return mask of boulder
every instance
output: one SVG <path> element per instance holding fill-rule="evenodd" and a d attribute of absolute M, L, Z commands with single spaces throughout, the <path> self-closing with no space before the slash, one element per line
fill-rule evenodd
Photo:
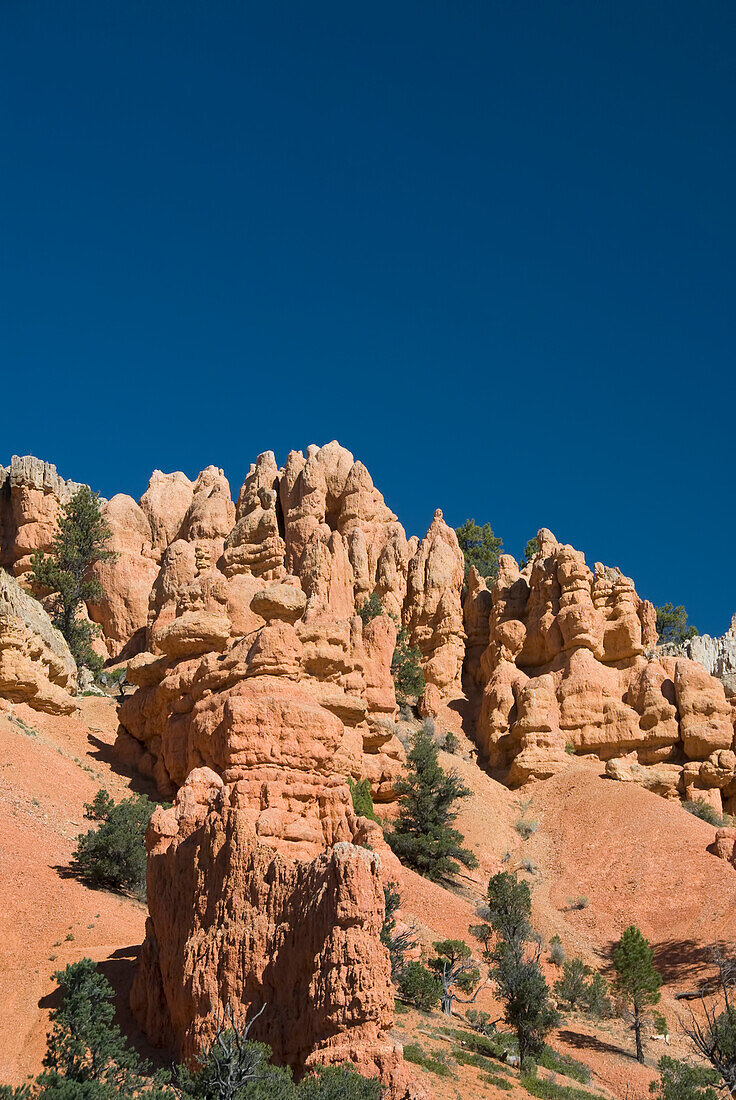
<path fill-rule="evenodd" d="M 40 603 L 24 590 L 6 571 L 0 569 L 0 696 L 13 701 L 26 703 L 35 709 L 57 714 L 73 713 L 77 708 L 72 696 L 76 689 L 76 666 L 66 642 L 61 634 L 52 624 L 48 615 Z"/>

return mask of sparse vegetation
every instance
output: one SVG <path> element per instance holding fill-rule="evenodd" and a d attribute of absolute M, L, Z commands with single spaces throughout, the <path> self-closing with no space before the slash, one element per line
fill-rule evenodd
<path fill-rule="evenodd" d="M 353 808 L 358 815 L 365 817 L 372 821 L 379 823 L 379 819 L 375 813 L 370 783 L 369 779 L 357 780 L 348 777 L 347 781 L 350 789 Z"/>
<path fill-rule="evenodd" d="M 517 832 L 524 840 L 528 839 L 538 831 L 538 822 L 523 818 L 516 821 L 515 827 Z"/>
<path fill-rule="evenodd" d="M 36 587 L 50 594 L 53 621 L 65 638 L 78 667 L 100 668 L 103 660 L 92 650 L 91 641 L 100 630 L 80 613 L 87 602 L 98 602 L 104 595 L 104 589 L 91 570 L 97 562 L 108 560 L 115 556 L 107 547 L 111 530 L 102 516 L 99 495 L 82 485 L 68 503 L 61 507 L 58 528 L 48 555 L 39 550 L 31 558 L 31 574 Z"/>
<path fill-rule="evenodd" d="M 521 569 L 527 564 L 528 564 L 539 551 L 539 541 L 537 536 L 534 536 L 526 542 L 520 562 Z"/>
<path fill-rule="evenodd" d="M 385 915 L 380 935 L 381 941 L 388 949 L 391 962 L 392 979 L 395 983 L 404 970 L 406 963 L 406 952 L 416 947 L 417 943 L 415 928 L 413 924 L 397 932 L 395 915 L 401 905 L 401 897 L 398 890 L 398 886 L 394 881 L 384 885 Z"/>
<path fill-rule="evenodd" d="M 565 960 L 565 954 L 560 935 L 556 934 L 551 937 L 549 954 L 550 960 L 555 966 L 562 966 Z"/>
<path fill-rule="evenodd" d="M 456 529 L 459 544 L 465 559 L 465 574 L 466 578 L 471 566 L 475 566 L 480 576 L 491 581 L 495 580 L 498 572 L 498 562 L 503 543 L 501 539 L 495 536 L 489 523 L 485 523 L 481 526 L 476 524 L 474 519 L 469 519 Z"/>
<path fill-rule="evenodd" d="M 686 800 L 682 802 L 682 806 L 687 812 L 715 827 L 720 827 L 731 824 L 733 819 L 727 815 L 721 814 L 712 806 L 703 799 L 697 799 L 693 801 Z"/>
<path fill-rule="evenodd" d="M 633 1016 L 637 1060 L 643 1064 L 644 1060 L 642 1040 L 642 1020 L 647 1008 L 659 1002 L 662 977 L 653 965 L 653 950 L 637 926 L 631 925 L 626 930 L 613 951 L 613 961 L 617 976 L 614 985 L 615 992 L 632 1008 Z"/>
<path fill-rule="evenodd" d="M 719 948 L 712 948 L 711 958 L 717 968 L 718 982 L 722 999 L 722 1008 L 702 996 L 698 1015 L 691 1011 L 690 1023 L 683 1024 L 683 1029 L 690 1039 L 698 1053 L 715 1071 L 730 1096 L 736 1096 L 736 1009 L 731 1002 L 731 991 L 736 983 L 736 960 L 723 955 Z"/>
<path fill-rule="evenodd" d="M 699 631 L 693 626 L 687 624 L 687 614 L 683 605 L 674 606 L 670 603 L 666 603 L 656 609 L 656 629 L 659 636 L 659 644 L 680 644 L 697 635 Z"/>
<path fill-rule="evenodd" d="M 452 1071 L 448 1064 L 436 1055 L 432 1056 L 425 1053 L 419 1044 L 415 1043 L 405 1044 L 403 1049 L 404 1057 L 408 1061 L 439 1076 L 447 1077 L 452 1076 Z"/>
<path fill-rule="evenodd" d="M 409 699 L 420 697 L 424 691 L 425 685 L 425 678 L 421 666 L 421 653 L 419 649 L 411 646 L 406 629 L 402 627 L 398 634 L 391 664 L 391 674 L 394 684 L 397 702 L 401 705 L 405 704 Z"/>
<path fill-rule="evenodd" d="M 592 969 L 579 958 L 574 958 L 563 964 L 563 976 L 553 985 L 553 991 L 558 1000 L 564 1002 L 572 1010 L 581 1007 L 585 1002 L 588 983 L 587 979 Z"/>
<path fill-rule="evenodd" d="M 543 1050 L 535 1058 L 536 1064 L 545 1068 L 552 1072 L 559 1073 L 583 1084 L 589 1084 L 591 1072 L 588 1066 L 569 1055 L 560 1053 L 546 1044 Z"/>
<path fill-rule="evenodd" d="M 396 789 L 400 796 L 401 809 L 393 830 L 387 834 L 388 843 L 399 858 L 432 881 L 439 881 L 450 878 L 460 870 L 460 864 L 470 868 L 477 866 L 477 859 L 472 851 L 462 847 L 463 835 L 451 826 L 458 814 L 454 807 L 459 800 L 469 796 L 470 792 L 454 772 L 446 773 L 438 763 L 438 748 L 433 738 L 425 728 L 420 728 L 413 736 L 411 749 L 408 755 L 409 770 L 406 777 L 397 781 Z"/>
<path fill-rule="evenodd" d="M 85 817 L 99 823 L 98 827 L 78 836 L 73 859 L 73 867 L 84 881 L 93 887 L 105 887 L 142 896 L 145 892 L 146 857 L 144 838 L 147 826 L 155 805 L 145 796 L 134 796 L 116 803 L 105 790 L 100 790 L 91 804 L 85 805 Z"/>
<path fill-rule="evenodd" d="M 374 592 L 370 595 L 358 609 L 358 613 L 363 623 L 366 624 L 375 618 L 383 614 L 384 610 L 380 597 Z"/>
<path fill-rule="evenodd" d="M 660 1074 L 659 1080 L 650 1082 L 649 1088 L 656 1100 L 717 1100 L 718 1093 L 714 1087 L 719 1082 L 719 1075 L 708 1067 L 694 1065 L 664 1055 L 656 1064 Z"/>
<path fill-rule="evenodd" d="M 568 1085 L 560 1084 L 554 1080 L 540 1078 L 534 1073 L 529 1072 L 521 1074 L 520 1081 L 523 1088 L 530 1094 L 543 1100 L 600 1100 L 600 1095 Z"/>
<path fill-rule="evenodd" d="M 567 897 L 568 905 L 571 910 L 581 910 L 587 908 L 589 905 L 589 898 L 584 895 L 579 895 L 575 897 Z"/>

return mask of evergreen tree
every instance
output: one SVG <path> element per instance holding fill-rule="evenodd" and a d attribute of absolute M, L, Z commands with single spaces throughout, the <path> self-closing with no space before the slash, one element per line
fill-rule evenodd
<path fill-rule="evenodd" d="M 590 967 L 586 966 L 580 958 L 574 958 L 563 964 L 563 976 L 553 985 L 553 991 L 558 1000 L 566 1003 L 573 1010 L 585 1004 L 588 988 L 587 978 L 590 973 Z"/>
<path fill-rule="evenodd" d="M 406 964 L 405 960 L 406 952 L 417 946 L 416 928 L 414 924 L 400 931 L 396 929 L 397 922 L 395 915 L 401 905 L 401 897 L 398 891 L 397 882 L 384 883 L 385 914 L 380 935 L 380 939 L 389 952 L 391 963 L 391 977 L 395 983 L 404 969 Z"/>
<path fill-rule="evenodd" d="M 97 971 L 96 965 L 90 958 L 84 958 L 53 975 L 60 988 L 61 1004 L 51 1012 L 52 1030 L 48 1037 L 44 1064 L 46 1071 L 38 1078 L 37 1085 L 42 1096 L 56 1100 L 109 1100 L 117 1096 L 138 1097 L 143 1092 L 153 1100 L 163 1095 L 161 1088 L 164 1079 L 159 1075 L 151 1076 L 150 1066 L 138 1058 L 114 1023 L 113 990 L 106 978 Z"/>
<path fill-rule="evenodd" d="M 683 605 L 674 606 L 670 602 L 656 608 L 656 626 L 659 644 L 665 644 L 670 643 L 679 644 L 697 635 L 699 631 L 693 626 L 687 624 L 687 614 Z"/>
<path fill-rule="evenodd" d="M 537 535 L 528 540 L 525 546 L 521 560 L 520 565 L 522 568 L 532 560 L 539 550 L 539 541 Z"/>
<path fill-rule="evenodd" d="M 100 886 L 133 893 L 142 896 L 145 892 L 146 862 L 145 833 L 155 805 L 145 796 L 133 796 L 116 804 L 104 790 L 100 790 L 91 804 L 85 805 L 85 817 L 100 822 L 99 827 L 77 837 L 77 845 L 73 857 L 73 866 L 83 880 L 95 887 Z"/>
<path fill-rule="evenodd" d="M 441 1006 L 444 1013 L 451 1016 L 455 999 L 461 1000 L 455 991 L 458 990 L 469 995 L 474 988 L 477 994 L 481 976 L 479 971 L 473 960 L 470 947 L 461 940 L 436 941 L 433 946 L 437 954 L 430 962 L 430 967 L 438 976 L 442 984 Z M 473 998 L 462 1003 L 469 1003 Z"/>
<path fill-rule="evenodd" d="M 692 1013 L 690 1023 L 683 1028 L 700 1055 L 711 1065 L 731 1097 L 736 1097 L 736 1007 L 732 1004 L 733 988 L 736 984 L 736 960 L 723 955 L 719 948 L 711 948 L 711 957 L 718 970 L 718 979 L 723 1000 L 722 1010 L 720 1005 L 707 1000 L 702 995 L 699 1015 Z"/>
<path fill-rule="evenodd" d="M 366 624 L 374 618 L 384 614 L 384 609 L 379 596 L 374 592 L 369 596 L 357 610 L 363 624 Z"/>
<path fill-rule="evenodd" d="M 498 989 L 499 998 L 504 1006 L 504 1019 L 516 1032 L 519 1048 L 520 1063 L 522 1068 L 530 1055 L 542 1053 L 546 1036 L 560 1018 L 550 1002 L 549 990 L 540 966 L 541 942 L 531 927 L 531 893 L 528 885 L 509 872 L 500 872 L 490 879 L 488 891 L 490 924 L 480 925 L 470 931 L 485 944 L 485 956 L 493 966 L 491 973 Z M 493 935 L 497 941 L 492 945 Z"/>
<path fill-rule="evenodd" d="M 689 1064 L 663 1055 L 657 1065 L 660 1075 L 659 1080 L 651 1082 L 649 1088 L 656 1100 L 717 1100 L 718 1095 L 714 1086 L 718 1081 L 718 1074 L 708 1068 Z"/>
<path fill-rule="evenodd" d="M 413 960 L 404 966 L 399 976 L 398 987 L 404 999 L 422 1011 L 429 1011 L 439 1003 L 442 995 L 442 984 L 437 974 L 429 970 L 418 960 Z"/>
<path fill-rule="evenodd" d="M 495 581 L 498 571 L 498 562 L 503 543 L 501 539 L 494 536 L 490 523 L 480 526 L 476 524 L 474 519 L 469 519 L 456 529 L 459 544 L 465 559 L 465 574 L 466 578 L 471 566 L 475 566 L 479 574 L 487 580 Z"/>
<path fill-rule="evenodd" d="M 392 659 L 390 672 L 394 683 L 397 702 L 404 704 L 409 698 L 421 696 L 425 688 L 425 678 L 420 664 L 421 654 L 419 649 L 410 645 L 408 633 L 403 626 L 399 631 Z"/>
<path fill-rule="evenodd" d="M 608 1018 L 612 1013 L 612 1005 L 608 993 L 608 983 L 598 971 L 594 971 L 592 977 L 585 990 L 584 1003 L 587 1010 L 592 1016 L 599 1018 Z"/>
<path fill-rule="evenodd" d="M 387 835 L 388 842 L 398 858 L 434 882 L 444 880 L 460 871 L 458 861 L 468 868 L 477 867 L 477 859 L 471 851 L 462 847 L 463 835 L 451 826 L 458 815 L 454 805 L 471 793 L 454 772 L 446 773 L 438 763 L 438 748 L 430 733 L 422 727 L 414 734 L 408 758 L 409 770 L 407 776 L 396 783 L 395 787 L 400 797 L 400 812 L 393 831 Z"/>
<path fill-rule="evenodd" d="M 627 928 L 622 937 L 613 949 L 613 961 L 617 976 L 614 985 L 615 990 L 631 1007 L 633 1011 L 637 1061 L 644 1063 L 641 1029 L 643 1016 L 648 1007 L 658 1003 L 660 999 L 661 976 L 653 964 L 653 950 L 647 940 L 636 926 L 632 925 Z"/>
<path fill-rule="evenodd" d="M 92 649 L 90 643 L 97 628 L 85 618 L 80 618 L 79 613 L 86 601 L 98 602 L 104 595 L 104 589 L 91 571 L 96 562 L 108 560 L 116 556 L 106 548 L 111 532 L 101 513 L 99 495 L 91 491 L 88 486 L 81 486 L 71 500 L 61 508 L 58 529 L 48 556 L 42 551 L 35 552 L 31 560 L 31 574 L 36 585 L 52 595 L 52 619 L 65 638 L 78 667 L 100 668 L 102 662 Z"/>

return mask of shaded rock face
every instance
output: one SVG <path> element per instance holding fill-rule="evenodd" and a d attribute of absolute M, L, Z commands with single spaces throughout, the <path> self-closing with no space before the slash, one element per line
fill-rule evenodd
<path fill-rule="evenodd" d="M 401 1053 L 385 1037 L 394 1017 L 389 955 L 379 940 L 384 910 L 379 856 L 365 848 L 344 841 L 306 861 L 289 860 L 261 842 L 244 813 L 233 805 L 234 791 L 209 769 L 196 769 L 190 775 L 170 810 L 156 810 L 147 834 L 149 918 L 144 946 L 131 994 L 132 1009 L 149 1037 L 158 1044 L 172 1046 L 188 1061 L 214 1036 L 214 1018 L 229 1003 L 240 1020 L 266 1006 L 251 1036 L 270 1043 L 277 1063 L 290 1065 L 299 1073 L 309 1064 L 351 1061 L 360 1069 L 397 1086 L 403 1077 Z"/>
<path fill-rule="evenodd" d="M 36 709 L 58 714 L 71 713 L 77 708 L 72 695 L 76 690 L 76 666 L 63 636 L 52 624 L 48 615 L 40 603 L 31 596 L 6 572 L 0 569 L 0 696 L 18 702 L 24 702 Z"/>
<path fill-rule="evenodd" d="M 632 582 L 618 571 L 597 563 L 591 572 L 582 554 L 557 542 L 548 530 L 538 533 L 540 551 L 522 571 L 510 556 L 501 557 L 498 578 L 491 591 L 487 647 L 479 658 L 488 600 L 482 581 L 471 577 L 465 603 L 466 630 L 474 645 L 468 652 L 466 673 L 483 691 L 476 737 L 492 768 L 498 769 L 512 786 L 554 774 L 569 765 L 572 755 L 590 753 L 612 763 L 607 772 L 615 778 L 637 781 L 662 793 L 701 797 L 720 807 L 724 798 L 730 807 L 736 797 L 733 765 L 734 715 L 721 683 L 693 661 L 656 655 L 655 609 L 637 596 Z"/>

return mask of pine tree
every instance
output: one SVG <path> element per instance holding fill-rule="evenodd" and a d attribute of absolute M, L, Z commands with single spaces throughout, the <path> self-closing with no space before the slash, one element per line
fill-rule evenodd
<path fill-rule="evenodd" d="M 86 601 L 98 602 L 104 595 L 104 589 L 92 572 L 95 562 L 109 560 L 116 555 L 106 548 L 111 531 L 101 513 L 99 495 L 91 491 L 88 486 L 82 486 L 61 510 L 57 531 L 49 555 L 40 550 L 31 557 L 31 574 L 37 586 L 51 594 L 53 621 L 65 638 L 78 667 L 100 668 L 101 661 L 91 648 L 91 640 L 98 629 L 85 618 L 80 618 L 79 613 Z"/>
<path fill-rule="evenodd" d="M 617 976 L 614 983 L 615 991 L 630 1004 L 633 1010 L 637 1060 L 643 1064 L 644 1059 L 641 1032 L 642 1018 L 647 1008 L 659 1002 L 662 977 L 653 965 L 653 950 L 637 926 L 631 925 L 626 930 L 613 951 L 613 961 Z"/>
<path fill-rule="evenodd" d="M 503 543 L 501 539 L 495 536 L 489 523 L 480 526 L 476 524 L 474 519 L 469 519 L 455 530 L 460 547 L 463 552 L 465 560 L 465 575 L 466 579 L 471 566 L 475 566 L 479 574 L 487 580 L 495 580 L 498 572 L 498 561 Z"/>
<path fill-rule="evenodd" d="M 115 803 L 104 790 L 99 790 L 93 802 L 85 805 L 85 817 L 100 822 L 98 827 L 78 836 L 73 859 L 74 868 L 87 883 L 133 893 L 142 896 L 145 891 L 146 864 L 145 833 L 155 805 L 145 796 L 135 796 Z"/>
<path fill-rule="evenodd" d="M 161 1074 L 150 1078 L 151 1067 L 140 1060 L 114 1022 L 113 990 L 106 978 L 97 971 L 96 964 L 90 958 L 84 958 L 53 975 L 60 987 L 61 1003 L 51 1014 L 52 1027 L 43 1064 L 47 1070 L 38 1078 L 37 1085 L 44 1097 L 56 1100 L 73 1100 L 78 1097 L 88 1100 L 104 1100 L 117 1096 L 139 1096 L 144 1091 L 147 1098 L 156 1100 L 163 1095 Z"/>
<path fill-rule="evenodd" d="M 693 626 L 687 624 L 687 614 L 683 605 L 674 606 L 671 602 L 656 608 L 656 629 L 659 636 L 659 644 L 679 644 L 697 635 L 699 631 Z"/>
<path fill-rule="evenodd" d="M 394 786 L 400 797 L 401 808 L 393 831 L 386 837 L 395 854 L 404 862 L 432 881 L 440 881 L 457 873 L 460 869 L 458 862 L 469 868 L 477 867 L 477 859 L 471 851 L 462 847 L 463 835 L 451 826 L 457 815 L 454 805 L 471 793 L 454 772 L 446 773 L 438 763 L 438 748 L 430 733 L 422 727 L 413 735 L 412 748 L 408 755 L 409 773 Z"/>
<path fill-rule="evenodd" d="M 539 541 L 537 536 L 534 536 L 526 542 L 520 564 L 522 568 L 531 561 L 534 556 L 539 552 Z"/>

